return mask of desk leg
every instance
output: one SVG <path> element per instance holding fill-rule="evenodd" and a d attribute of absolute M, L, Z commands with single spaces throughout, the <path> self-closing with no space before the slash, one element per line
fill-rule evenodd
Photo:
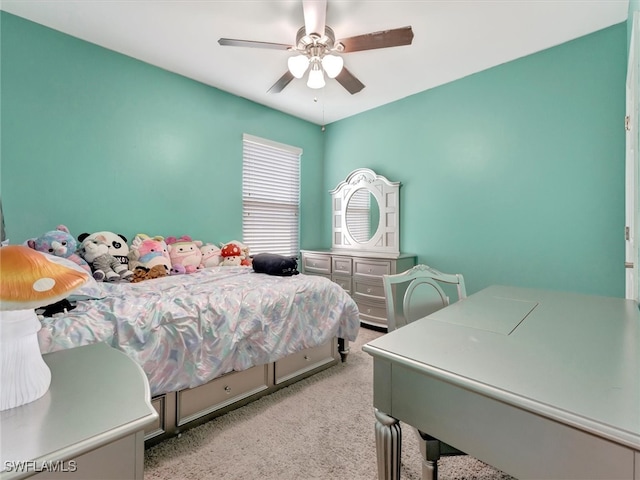
<path fill-rule="evenodd" d="M 420 449 L 422 457 L 422 480 L 437 480 L 438 476 L 438 461 L 440 457 L 440 441 L 416 429 L 419 439 Z"/>
<path fill-rule="evenodd" d="M 375 412 L 376 421 L 375 428 L 375 434 L 377 455 L 378 477 L 379 480 L 400 480 L 401 440 L 401 429 L 398 420 L 383 413 L 376 409 Z"/>

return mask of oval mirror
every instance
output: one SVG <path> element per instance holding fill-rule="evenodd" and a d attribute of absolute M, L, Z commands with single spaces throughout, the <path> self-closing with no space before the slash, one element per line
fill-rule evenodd
<path fill-rule="evenodd" d="M 359 243 L 366 243 L 374 236 L 378 229 L 380 218 L 380 209 L 375 197 L 367 188 L 358 188 L 351 196 L 347 205 L 345 216 L 347 229 L 352 238 Z"/>

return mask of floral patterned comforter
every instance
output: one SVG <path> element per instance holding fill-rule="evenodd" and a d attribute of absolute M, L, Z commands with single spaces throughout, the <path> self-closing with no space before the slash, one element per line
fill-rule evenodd
<path fill-rule="evenodd" d="M 256 365 L 272 362 L 304 348 L 318 346 L 336 336 L 355 341 L 359 327 L 359 316 L 356 304 L 340 286 L 323 277 L 300 274 L 288 278 L 256 273 L 249 267 L 214 267 L 186 275 L 172 276 L 130 284 L 95 283 L 88 295 L 81 295 L 76 308 L 66 313 L 41 319 L 42 327 L 38 334 L 42 353 L 100 342 L 105 342 L 127 354 L 143 368 L 149 380 L 152 395 L 198 386 L 232 370 L 241 371 Z"/>

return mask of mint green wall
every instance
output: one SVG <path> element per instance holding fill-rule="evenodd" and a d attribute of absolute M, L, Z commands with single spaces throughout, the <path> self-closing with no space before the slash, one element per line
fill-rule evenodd
<path fill-rule="evenodd" d="M 401 250 L 418 254 L 420 260 L 444 271 L 464 273 L 470 293 L 493 283 L 559 289 L 624 297 L 624 134 L 626 55 L 626 25 L 621 24 L 559 46 L 465 78 L 329 125 L 325 161 L 326 190 L 337 184 L 354 168 L 367 167 L 401 183 Z"/>
<path fill-rule="evenodd" d="M 367 167 L 402 183 L 402 249 L 443 270 L 465 273 L 469 292 L 497 283 L 624 296 L 622 229 L 624 225 L 624 86 L 626 67 L 626 30 L 623 24 L 326 126 L 324 135 L 317 126 L 1 12 L 1 188 L 9 239 L 15 244 L 65 222 L 74 233 L 109 229 L 130 236 L 140 231 L 152 234 L 187 235 L 216 242 L 240 237 L 241 137 L 244 132 L 303 148 L 302 181 L 301 245 L 305 248 L 330 245 L 329 191 L 354 168 Z M 318 209 L 323 208 L 325 221 L 318 222 Z"/>
<path fill-rule="evenodd" d="M 323 180 L 324 137 L 318 126 L 229 94 L 2 12 L 1 17 L 1 135 L 1 188 L 8 238 L 15 244 L 65 223 L 73 234 L 103 230 L 119 232 L 131 239 L 135 233 L 190 236 L 215 243 L 241 238 L 241 195 L 242 133 L 247 133 L 303 148 L 302 165 L 301 245 L 306 245 L 325 234 L 315 212 L 326 196 Z"/>

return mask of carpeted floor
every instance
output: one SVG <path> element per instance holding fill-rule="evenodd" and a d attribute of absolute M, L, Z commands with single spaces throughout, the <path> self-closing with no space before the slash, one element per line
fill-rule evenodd
<path fill-rule="evenodd" d="M 303 480 L 310 479 L 371 480 L 377 479 L 372 398 L 372 358 L 361 350 L 361 345 L 379 336 L 379 332 L 362 328 L 357 341 L 351 344 L 351 351 L 347 363 L 338 365 L 189 431 L 147 450 L 145 456 L 145 480 L 208 479 L 246 479 Z M 507 480 L 512 478 L 473 458 L 467 456 L 443 457 L 440 462 L 439 479 L 444 480 Z M 417 440 L 411 427 L 403 426 L 402 463 L 402 479 L 420 479 L 421 463 Z"/>

